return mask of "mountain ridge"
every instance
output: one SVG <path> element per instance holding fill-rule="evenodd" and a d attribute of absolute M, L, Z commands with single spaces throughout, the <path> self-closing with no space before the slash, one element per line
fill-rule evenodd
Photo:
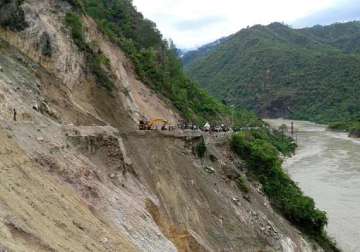
<path fill-rule="evenodd" d="M 358 77 L 359 63 L 358 45 L 354 42 L 360 38 L 360 22 L 351 22 L 342 24 L 335 24 L 328 26 L 316 26 L 312 28 L 294 29 L 280 23 L 273 23 L 267 26 L 257 25 L 240 31 L 230 36 L 228 40 L 200 56 L 191 58 L 191 54 L 184 63 L 186 72 L 196 81 L 197 81 L 211 93 L 226 103 L 242 106 L 257 112 L 262 116 L 279 117 L 286 117 L 324 122 L 348 119 L 359 116 L 358 112 L 360 105 L 355 96 L 359 90 Z M 317 101 L 316 97 L 324 97 L 323 103 Z M 349 32 L 344 32 L 344 25 Z M 343 40 L 350 41 L 344 44 Z M 337 93 L 340 97 L 335 97 Z M 310 103 L 310 98 L 314 101 Z M 307 105 L 311 103 L 313 107 Z"/>

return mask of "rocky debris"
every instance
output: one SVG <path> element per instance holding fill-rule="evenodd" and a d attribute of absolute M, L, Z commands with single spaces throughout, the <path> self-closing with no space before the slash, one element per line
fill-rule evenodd
<path fill-rule="evenodd" d="M 42 100 L 38 106 L 37 104 L 33 106 L 33 109 L 39 111 L 41 114 L 50 116 L 52 118 L 58 120 L 60 118 L 54 110 L 50 108 L 50 107 L 46 101 L 44 100 Z"/>
<path fill-rule="evenodd" d="M 215 155 L 211 154 L 209 154 L 209 158 L 212 163 L 213 161 L 213 163 L 218 161 L 217 157 Z"/>
<path fill-rule="evenodd" d="M 0 245 L 0 252 L 9 252 L 11 251 L 7 248 L 6 248 L 2 245 Z"/>
<path fill-rule="evenodd" d="M 243 198 L 250 203 L 251 203 L 251 199 L 249 195 L 245 194 L 244 196 L 243 194 Z"/>
<path fill-rule="evenodd" d="M 234 197 L 233 196 L 232 201 L 237 205 L 238 205 L 240 201 L 238 198 Z"/>
<path fill-rule="evenodd" d="M 260 231 L 263 235 L 272 239 L 279 240 L 281 237 L 278 230 L 277 229 L 273 223 L 262 213 L 250 210 L 249 212 L 250 216 L 250 222 L 258 227 L 259 227 Z"/>
<path fill-rule="evenodd" d="M 101 240 L 101 242 L 105 244 L 109 242 L 108 238 L 107 237 L 103 237 Z"/>
<path fill-rule="evenodd" d="M 80 127 L 70 126 L 70 125 L 65 128 L 65 134 L 69 142 L 82 153 L 86 155 L 91 159 L 95 158 L 102 161 L 108 168 L 109 172 L 107 176 L 114 180 L 119 176 L 115 175 L 120 172 L 124 177 L 129 173 L 136 177 L 138 176 L 133 167 L 133 163 L 126 153 L 126 149 L 121 137 L 119 136 L 117 130 L 108 126 Z"/>
<path fill-rule="evenodd" d="M 38 137 L 37 140 L 39 142 L 44 142 L 44 138 L 42 137 Z"/>
<path fill-rule="evenodd" d="M 51 158 L 47 156 L 43 155 L 38 155 L 38 156 L 34 158 L 34 161 L 43 167 L 46 167 L 49 172 L 56 172 L 60 173 L 61 171 L 61 169 L 59 165 Z"/>
<path fill-rule="evenodd" d="M 206 172 L 210 174 L 214 174 L 216 171 L 213 167 L 207 166 L 204 167 L 204 168 Z"/>
<path fill-rule="evenodd" d="M 241 175 L 237 169 L 232 166 L 226 164 L 222 164 L 221 167 L 223 174 L 224 172 L 225 177 L 231 180 L 234 180 L 238 179 Z"/>
<path fill-rule="evenodd" d="M 262 186 L 259 182 L 255 187 L 257 192 L 261 195 L 265 196 L 265 192 L 264 194 Z"/>
<path fill-rule="evenodd" d="M 74 226 L 75 226 L 82 231 L 86 230 L 85 229 L 80 223 L 74 220 L 72 222 Z"/>

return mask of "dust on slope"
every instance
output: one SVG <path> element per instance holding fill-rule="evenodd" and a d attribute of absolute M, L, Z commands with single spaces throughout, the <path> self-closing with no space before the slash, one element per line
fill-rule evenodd
<path fill-rule="evenodd" d="M 160 133 L 144 133 L 130 134 L 123 138 L 140 179 L 154 191 L 160 200 L 160 205 L 157 206 L 147 199 L 147 207 L 164 234 L 175 244 L 180 251 L 313 251 L 311 247 L 289 223 L 275 213 L 257 185 L 249 184 L 250 190 L 249 194 L 241 192 L 235 182 L 240 175 L 244 176 L 245 168 L 241 161 L 234 156 L 229 148 L 227 135 L 223 138 L 208 136 L 205 140 L 208 148 L 207 157 L 203 160 L 197 159 L 192 149 L 202 140 L 199 136 L 190 137 L 178 135 L 172 136 L 165 136 Z M 214 168 L 214 174 L 209 174 L 208 166 Z"/>
<path fill-rule="evenodd" d="M 1 145 L 0 150 L 0 216 L 2 225 L 0 225 L 0 242 L 3 247 L 12 251 L 113 251 L 131 251 L 136 251 L 132 244 L 117 230 L 111 229 L 99 220 L 92 214 L 87 205 L 71 188 L 63 185 L 53 177 L 47 174 L 23 152 L 14 141 L 9 133 L 0 128 Z"/>
<path fill-rule="evenodd" d="M 130 63 L 117 48 L 99 34 L 91 20 L 87 20 L 88 39 L 97 43 L 99 48 L 109 59 L 114 72 L 116 89 L 112 96 L 97 87 L 93 79 L 83 66 L 83 56 L 71 42 L 68 31 L 63 27 L 62 19 L 69 6 L 62 1 L 26 0 L 24 6 L 29 27 L 21 33 L 3 32 L 3 36 L 17 48 L 6 46 L 0 55 L 0 63 L 3 68 L 0 77 L 1 127 L 7 129 L 12 144 L 9 149 L 18 148 L 30 160 L 31 170 L 25 170 L 29 185 L 43 189 L 35 202 L 40 214 L 27 210 L 31 215 L 26 216 L 24 212 L 14 212 L 13 219 L 21 221 L 10 221 L 6 230 L 14 233 L 13 238 L 0 237 L 0 241 L 16 251 L 19 241 L 23 241 L 25 251 L 40 243 L 42 247 L 35 247 L 33 251 L 44 250 L 67 251 L 62 245 L 63 235 L 48 219 L 64 211 L 70 211 L 66 217 L 68 221 L 75 219 L 75 226 L 80 230 L 88 228 L 88 224 L 94 223 L 92 232 L 102 231 L 107 234 L 103 240 L 106 251 L 123 251 L 120 240 L 136 251 L 257 251 L 306 251 L 307 246 L 299 233 L 284 220 L 272 212 L 265 198 L 252 186 L 250 203 L 245 199 L 232 180 L 227 178 L 227 170 L 239 174 L 237 163 L 227 157 L 231 152 L 216 145 L 216 139 L 209 139 L 209 148 L 217 161 L 210 161 L 210 156 L 203 163 L 194 156 L 191 149 L 199 138 L 173 137 L 154 132 L 147 133 L 135 131 L 135 119 L 141 115 L 152 117 L 162 116 L 169 120 L 176 120 L 177 115 L 159 96 L 151 96 L 151 91 L 136 79 Z M 44 57 L 37 45 L 43 32 L 49 33 L 54 50 L 52 58 Z M 70 198 L 68 203 L 60 201 L 43 214 L 42 210 L 52 199 L 52 189 Z M 20 184 L 19 189 L 14 186 L 5 192 L 1 201 L 4 206 L 18 190 L 28 189 Z M 87 243 L 87 239 L 77 239 L 75 234 L 71 246 L 82 249 Z M 33 195 L 18 194 L 17 201 L 23 204 Z M 203 170 L 207 165 L 215 168 L 215 175 L 210 175 Z M 43 111 L 33 109 L 33 104 L 44 104 L 48 108 Z M 12 122 L 12 108 L 18 111 L 18 122 Z M 42 187 L 49 179 L 55 185 L 46 190 Z M 81 211 L 77 212 L 77 201 L 82 203 Z M 46 243 L 49 239 L 60 246 Z M 29 191 L 38 193 L 37 189 L 30 187 Z M 125 89 L 142 97 L 129 94 Z M 84 211 L 86 216 L 79 217 Z M 87 224 L 87 218 L 93 219 Z M 100 238 L 94 234 L 94 240 Z"/>
<path fill-rule="evenodd" d="M 172 125 L 176 125 L 178 121 L 181 117 L 176 111 L 175 107 L 168 101 L 164 97 L 157 94 L 147 86 L 140 81 L 137 78 L 133 64 L 130 61 L 118 47 L 105 38 L 103 33 L 99 32 L 96 23 L 90 18 L 85 17 L 83 20 L 87 28 L 89 39 L 91 41 L 99 46 L 99 48 L 110 61 L 111 68 L 116 77 L 116 84 L 118 87 L 121 100 L 125 102 L 132 113 L 136 121 L 144 116 L 149 119 L 158 118 L 162 118 L 168 120 Z"/>
<path fill-rule="evenodd" d="M 58 190 L 69 190 L 74 197 L 81 199 L 83 205 L 91 211 L 94 222 L 101 222 L 105 230 L 124 235 L 124 240 L 136 247 L 135 251 L 175 251 L 175 247 L 163 236 L 145 208 L 145 198 L 150 198 L 157 202 L 156 198 L 141 185 L 132 174 L 126 174 L 127 166 L 127 161 L 123 154 L 122 140 L 117 137 L 118 130 L 109 126 L 104 126 L 105 122 L 73 103 L 66 86 L 53 75 L 6 43 L 2 43 L 0 58 L 0 126 L 7 129 L 10 136 L 23 150 L 30 159 L 38 164 L 37 169 L 41 169 L 44 175 L 53 178 L 55 182 L 62 186 Z M 106 237 L 107 246 L 106 251 L 121 251 L 122 247 L 117 240 L 112 240 Z M 54 240 L 58 234 L 50 224 L 42 227 L 44 233 L 54 234 Z M 70 247 L 79 248 L 87 244 L 86 238 L 72 241 L 78 245 L 69 244 Z M 52 208 L 52 212 L 49 216 L 57 214 L 64 207 L 61 202 Z M 0 243 L 15 246 L 19 241 L 5 238 Z M 46 204 L 47 192 L 45 189 L 37 205 Z M 21 239 L 30 241 L 35 239 L 35 243 L 44 237 L 34 239 L 22 232 Z M 76 221 L 78 216 L 70 212 L 67 217 Z M 17 122 L 13 121 L 13 108 L 17 109 Z M 36 226 L 36 222 L 30 222 L 27 227 L 32 230 Z M 53 251 L 66 251 L 66 248 L 53 247 Z M 20 195 L 16 200 L 25 202 L 24 195 Z M 30 177 L 28 183 L 39 184 Z M 47 109 L 33 109 L 44 105 Z M 3 204 L 7 204 L 8 197 L 2 200 Z M 94 224 L 94 230 L 98 229 L 99 235 L 101 230 Z M 31 248 L 32 244 L 24 244 L 25 247 Z M 88 226 L 80 222 L 80 228 Z M 43 217 L 37 216 L 41 224 Z M 75 124 L 86 125 L 79 127 Z M 20 188 L 27 188 L 21 184 Z M 15 217 L 20 217 L 13 212 Z M 125 128 L 127 122 L 123 122 Z"/>
<path fill-rule="evenodd" d="M 180 117 L 175 108 L 148 87 L 139 81 L 134 71 L 134 66 L 119 48 L 106 39 L 102 33 L 98 31 L 96 23 L 89 18 L 83 20 L 86 27 L 87 39 L 93 44 L 109 59 L 113 73 L 115 89 L 111 97 L 105 91 L 97 87 L 93 78 L 87 71 L 84 57 L 70 38 L 70 33 L 64 27 L 64 21 L 65 13 L 72 9 L 66 1 L 27 0 L 22 4 L 28 26 L 23 32 L 14 32 L 0 28 L 0 35 L 7 41 L 58 78 L 67 89 L 72 102 L 82 110 L 111 124 L 124 129 L 129 117 L 133 122 L 144 116 L 150 119 L 157 118 L 163 118 L 173 123 L 177 121 Z M 51 57 L 43 56 L 41 48 L 41 39 L 44 34 L 48 36 L 52 51 Z M 135 125 L 127 125 L 132 128 Z"/>

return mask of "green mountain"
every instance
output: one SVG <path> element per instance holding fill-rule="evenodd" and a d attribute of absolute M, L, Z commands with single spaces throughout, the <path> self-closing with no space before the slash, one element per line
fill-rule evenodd
<path fill-rule="evenodd" d="M 267 26 L 258 25 L 242 30 L 235 34 L 210 47 L 206 46 L 196 51 L 190 52 L 183 57 L 183 61 L 186 71 L 193 80 L 197 81 L 213 95 L 223 100 L 224 103 L 248 108 L 266 117 L 282 117 L 311 120 L 321 122 L 327 122 L 347 120 L 360 117 L 360 42 L 360 22 L 349 22 L 351 23 L 336 24 L 328 26 L 318 26 L 302 29 L 294 29 L 279 23 L 274 23 Z"/>

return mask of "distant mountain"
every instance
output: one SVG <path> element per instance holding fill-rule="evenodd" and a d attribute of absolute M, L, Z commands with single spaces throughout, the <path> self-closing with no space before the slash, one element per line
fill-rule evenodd
<path fill-rule="evenodd" d="M 186 72 L 212 94 L 223 100 L 224 103 L 250 108 L 265 117 L 284 117 L 325 122 L 344 120 L 360 117 L 360 22 L 350 22 L 325 26 L 318 26 L 302 29 L 293 29 L 280 23 L 273 23 L 267 26 L 258 25 L 242 30 L 237 33 L 214 44 L 212 43 L 187 54 L 183 58 L 183 62 Z"/>
<path fill-rule="evenodd" d="M 186 64 L 192 61 L 192 59 L 197 58 L 204 56 L 205 56 L 224 42 L 230 38 L 231 37 L 226 37 L 217 40 L 211 43 L 205 45 L 201 47 L 196 50 L 183 51 L 182 60 L 184 64 Z"/>

